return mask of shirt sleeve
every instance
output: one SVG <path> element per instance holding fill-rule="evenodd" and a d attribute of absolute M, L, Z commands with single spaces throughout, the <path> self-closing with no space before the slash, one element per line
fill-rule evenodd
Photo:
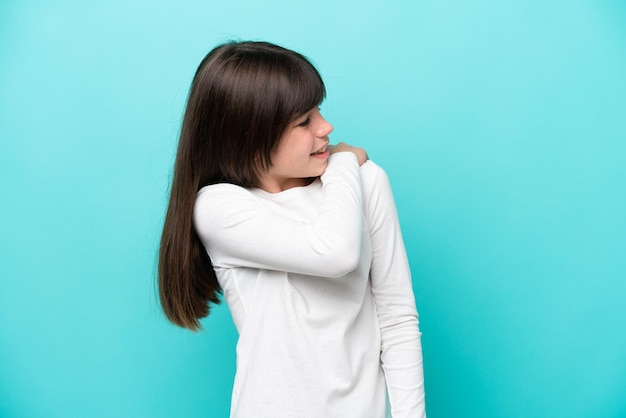
<path fill-rule="evenodd" d="M 328 166 L 321 178 L 324 194 L 322 206 L 316 218 L 305 221 L 291 219 L 267 208 L 247 189 L 229 184 L 212 185 L 201 189 L 197 196 L 194 211 L 194 226 L 216 268 L 245 267 L 327 277 L 340 277 L 355 269 L 359 260 L 363 218 L 361 181 L 358 160 L 353 153 L 342 152 L 330 155 Z"/>
<path fill-rule="evenodd" d="M 421 335 L 407 256 L 402 237 L 396 208 L 391 189 L 386 173 L 371 161 L 362 166 L 363 184 L 366 216 L 372 244 L 373 256 L 370 277 L 374 301 L 381 329 L 381 360 L 387 384 L 392 417 L 397 418 L 409 417 L 414 418 L 425 417 L 425 402 Z"/>

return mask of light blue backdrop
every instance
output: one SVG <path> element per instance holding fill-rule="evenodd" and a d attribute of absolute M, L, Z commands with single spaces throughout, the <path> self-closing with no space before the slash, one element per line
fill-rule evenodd
<path fill-rule="evenodd" d="M 362 145 L 389 173 L 395 192 L 414 278 L 423 335 L 428 412 L 430 417 L 626 417 L 626 3 L 617 0 L 471 1 L 256 1 L 250 0 L 187 2 L 121 0 L 100 2 L 2 0 L 0 6 L 0 416 L 4 418 L 88 418 L 226 417 L 234 368 L 235 332 L 225 305 L 204 322 L 207 333 L 195 334 L 168 325 L 159 311 L 154 284 L 156 252 L 179 125 L 189 83 L 199 61 L 214 44 L 233 38 L 270 40 L 311 56 L 326 79 L 329 94 L 322 111 L 335 126 L 334 139 Z"/>

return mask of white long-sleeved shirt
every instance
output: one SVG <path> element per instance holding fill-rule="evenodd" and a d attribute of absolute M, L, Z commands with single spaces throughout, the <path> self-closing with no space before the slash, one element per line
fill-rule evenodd
<path fill-rule="evenodd" d="M 387 177 L 382 169 L 369 160 L 360 167 L 353 153 L 338 153 L 330 156 L 328 167 L 323 175 L 308 186 L 293 188 L 274 194 L 224 183 L 207 186 L 198 191 L 194 213 L 196 230 L 211 259 L 238 332 L 237 367 L 231 403 L 231 417 L 304 418 L 330 417 L 383 418 L 387 390 L 393 418 L 425 416 L 421 342 L 409 268 L 393 198 Z"/>

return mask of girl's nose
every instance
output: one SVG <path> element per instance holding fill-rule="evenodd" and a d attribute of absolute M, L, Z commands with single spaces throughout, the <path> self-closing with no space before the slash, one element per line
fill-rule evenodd
<path fill-rule="evenodd" d="M 322 117 L 320 118 L 320 123 L 316 131 L 316 136 L 318 137 L 322 137 L 322 138 L 327 136 L 332 132 L 334 128 L 333 127 L 327 120 Z"/>

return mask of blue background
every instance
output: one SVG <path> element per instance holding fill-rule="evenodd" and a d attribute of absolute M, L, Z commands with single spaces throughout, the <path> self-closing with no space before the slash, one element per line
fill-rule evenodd
<path fill-rule="evenodd" d="M 430 417 L 626 417 L 626 3 L 617 0 L 405 1 L 279 1 L 181 2 L 124 0 L 96 2 L 1 0 L 0 11 L 0 416 L 4 418 L 226 417 L 234 369 L 235 331 L 225 305 L 203 322 L 207 332 L 195 334 L 168 325 L 158 307 L 155 283 L 156 254 L 176 142 L 188 86 L 199 61 L 215 44 L 231 39 L 260 39 L 279 43 L 312 57 L 325 79 L 329 95 L 321 110 L 335 126 L 334 139 L 361 145 L 390 173 L 410 259 L 423 336 L 428 413 Z"/>

